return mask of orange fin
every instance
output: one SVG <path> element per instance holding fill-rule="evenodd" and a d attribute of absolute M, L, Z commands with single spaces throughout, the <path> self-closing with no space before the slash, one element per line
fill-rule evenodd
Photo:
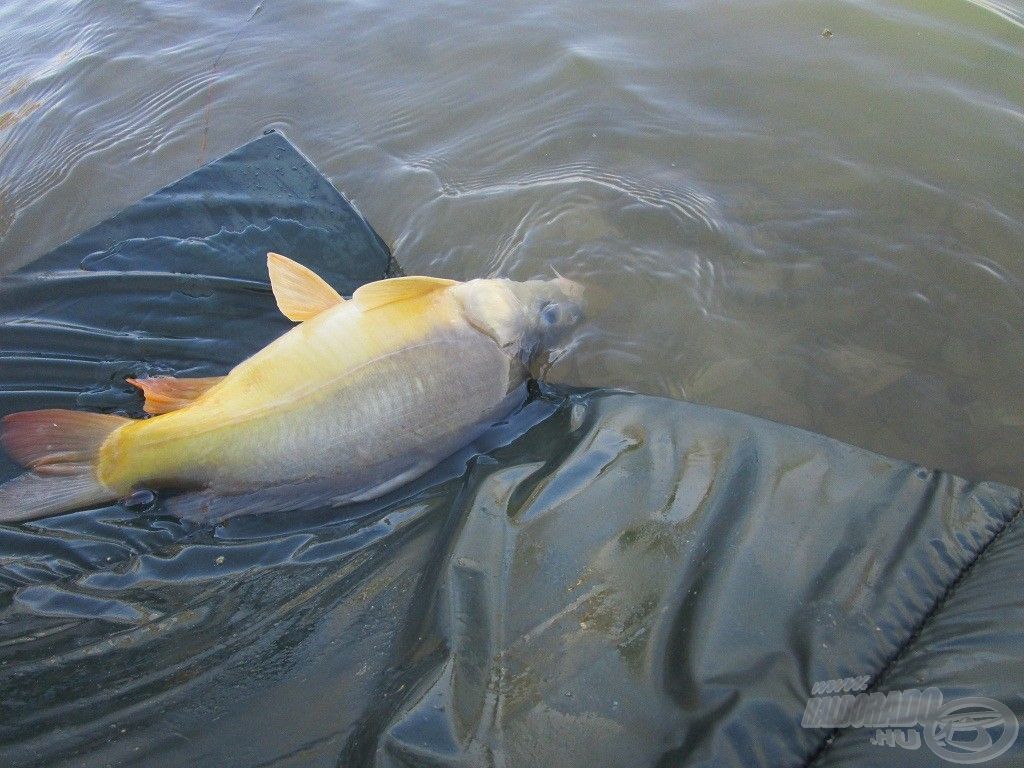
<path fill-rule="evenodd" d="M 188 378 L 179 378 L 166 376 L 138 379 L 128 378 L 127 382 L 140 389 L 145 397 L 144 411 L 152 415 L 157 415 L 174 411 L 187 406 L 226 377 Z"/>
<path fill-rule="evenodd" d="M 58 409 L 48 409 L 14 413 L 3 417 L 0 442 L 5 450 L 15 461 L 42 474 L 69 474 L 80 466 L 94 464 L 99 447 L 115 429 L 132 421 L 127 418 L 113 415 Z"/>
<path fill-rule="evenodd" d="M 296 322 L 301 322 L 317 315 L 329 308 L 345 303 L 344 299 L 327 283 L 312 271 L 300 264 L 280 254 L 269 252 L 267 256 L 268 269 L 271 285 L 278 307 L 285 316 Z"/>

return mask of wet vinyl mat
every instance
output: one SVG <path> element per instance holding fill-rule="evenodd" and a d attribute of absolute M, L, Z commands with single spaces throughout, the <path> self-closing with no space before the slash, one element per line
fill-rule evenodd
<path fill-rule="evenodd" d="M 815 682 L 863 676 L 865 691 L 938 684 L 950 696 L 981 692 L 1022 715 L 1024 676 L 1019 664 L 1021 492 L 1000 484 L 970 482 L 775 423 L 695 404 L 612 391 L 539 386 L 523 409 L 427 475 L 379 500 L 342 508 L 242 517 L 217 526 L 185 524 L 163 513 L 163 496 L 0 528 L 0 763 L 6 766 L 623 766 L 860 764 L 880 754 L 862 730 L 802 722 Z M 278 250 L 313 268 L 344 293 L 396 271 L 388 250 L 366 222 L 280 134 L 268 134 L 137 204 L 0 282 L 0 413 L 57 406 L 141 415 L 141 398 L 123 379 L 135 375 L 217 376 L 290 327 L 275 307 L 265 273 L 264 253 Z M 924 748 L 900 753 L 901 764 L 932 765 L 937 753 Z M 1013 744 L 988 765 L 1016 765 L 1022 748 Z M 18 471 L 0 463 L 0 481 Z"/>

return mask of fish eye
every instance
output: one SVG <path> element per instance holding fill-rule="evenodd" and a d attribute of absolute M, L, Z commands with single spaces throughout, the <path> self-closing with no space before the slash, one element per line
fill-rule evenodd
<path fill-rule="evenodd" d="M 560 317 L 559 305 L 552 303 L 548 303 L 541 309 L 541 318 L 544 323 L 548 325 L 553 325 L 557 323 Z"/>

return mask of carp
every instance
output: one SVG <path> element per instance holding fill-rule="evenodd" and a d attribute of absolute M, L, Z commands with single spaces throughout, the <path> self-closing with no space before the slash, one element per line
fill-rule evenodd
<path fill-rule="evenodd" d="M 0 445 L 28 471 L 0 486 L 0 521 L 29 520 L 123 499 L 140 490 L 189 489 L 169 511 L 184 517 L 220 518 L 245 512 L 288 508 L 291 499 L 312 488 L 321 502 L 336 505 L 376 498 L 417 477 L 469 443 L 524 403 L 532 365 L 542 353 L 550 354 L 582 318 L 582 287 L 563 277 L 546 280 L 473 279 L 465 282 L 424 276 L 399 277 L 365 284 L 347 300 L 308 268 L 272 252 L 267 258 L 271 285 L 279 310 L 297 325 L 221 377 L 127 379 L 144 393 L 148 419 L 57 409 L 13 413 L 1 420 Z"/>

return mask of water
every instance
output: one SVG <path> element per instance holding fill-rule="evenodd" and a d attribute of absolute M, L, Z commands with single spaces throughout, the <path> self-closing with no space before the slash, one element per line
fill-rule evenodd
<path fill-rule="evenodd" d="M 189 2 L 5 2 L 0 21 L 0 270 L 17 267 L 139 197 L 273 126 L 293 138 L 378 229 L 407 271 L 454 277 L 550 275 L 550 269 L 602 282 L 613 295 L 577 354 L 553 373 L 560 381 L 621 387 L 719 405 L 812 429 L 883 453 L 975 476 L 1024 484 L 1019 435 L 1024 423 L 1024 175 L 1024 13 L 1019 3 L 945 2 L 580 3 L 317 3 L 292 0 Z"/>
<path fill-rule="evenodd" d="M 575 351 L 551 372 L 557 382 L 614 386 L 717 405 L 805 427 L 884 454 L 1024 486 L 1020 433 L 1024 425 L 1024 5 L 996 2 L 467 3 L 159 2 L 8 2 L 0 4 L 0 274 L 24 265 L 81 230 L 271 127 L 285 131 L 356 204 L 409 272 L 458 278 L 551 276 L 551 269 L 604 286 L 607 297 Z M 559 657 L 562 625 L 537 619 L 578 596 L 560 586 L 584 555 L 543 542 L 596 540 L 590 576 L 638 594 L 604 606 L 610 616 L 582 619 L 600 630 L 658 629 L 673 618 L 643 588 L 687 572 L 700 518 L 681 521 L 650 558 L 623 551 L 612 523 L 630 511 L 610 497 L 600 534 L 582 518 L 552 533 L 492 514 L 487 495 L 528 489 L 551 452 L 572 452 L 571 427 L 557 421 L 547 443 L 519 447 L 404 504 L 357 511 L 242 520 L 232 528 L 199 528 L 115 508 L 7 530 L 0 613 L 6 737 L 27 764 L 188 764 L 182 756 L 227 764 L 322 765 L 371 760 L 381 731 L 447 659 L 446 610 L 455 604 L 454 622 L 484 660 L 505 629 L 484 630 L 475 591 L 449 588 L 478 579 L 525 626 L 555 649 L 549 657 L 511 646 L 541 672 L 506 679 L 512 734 L 526 722 L 524 700 L 595 713 L 594 688 L 555 688 L 605 676 L 620 649 Z M 161 349 L 194 366 L 229 366 L 237 345 L 216 343 L 219 328 L 252 342 L 286 325 L 247 283 L 203 339 L 177 334 L 103 338 L 102 364 L 75 366 L 53 389 L 96 386 L 83 403 L 111 408 L 129 396 L 113 379 L 141 360 L 160 373 Z M 652 651 L 630 633 L 621 679 L 608 674 L 607 719 L 575 721 L 633 748 L 613 727 L 648 747 L 676 727 L 678 711 L 647 702 L 642 663 Z M 142 316 L 125 327 L 148 328 L 190 295 L 139 280 L 140 293 L 123 307 Z M 724 560 L 753 566 L 764 594 L 812 569 L 776 568 L 729 540 L 712 538 Z M 829 475 L 794 460 L 781 492 L 812 494 Z M 859 615 L 844 604 L 807 623 L 842 640 Z M 850 527 L 854 540 L 904 542 L 898 525 Z M 612 481 L 654 493 L 653 460 Z M 695 451 L 689 493 L 699 498 L 702 467 L 722 451 L 712 443 Z M 898 622 L 881 623 L 878 642 L 899 645 Z M 214 243 L 192 243 L 195 254 L 217 253 Z M 719 566 L 721 582 L 748 574 Z M 713 590 L 692 599 L 723 607 Z M 849 515 L 869 514 L 854 494 Z M 512 746 L 530 750 L 530 730 Z M 880 591 L 879 604 L 904 604 Z"/>

